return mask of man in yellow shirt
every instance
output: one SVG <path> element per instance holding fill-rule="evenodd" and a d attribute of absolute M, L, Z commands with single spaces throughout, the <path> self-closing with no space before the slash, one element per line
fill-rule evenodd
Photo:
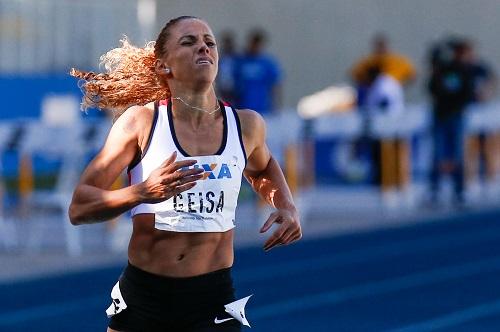
<path fill-rule="evenodd" d="M 357 143 L 357 152 L 362 159 L 371 158 L 372 164 L 373 179 L 376 184 L 382 182 L 381 173 L 381 146 L 378 140 L 374 140 L 369 133 L 370 121 L 370 108 L 376 107 L 383 108 L 390 107 L 394 110 L 394 99 L 392 99 L 392 105 L 387 104 L 388 100 L 385 101 L 386 105 L 383 105 L 380 93 L 375 93 L 377 84 L 375 82 L 392 82 L 390 90 L 394 92 L 396 88 L 399 92 L 401 102 L 395 103 L 401 105 L 396 108 L 402 111 L 404 106 L 402 100 L 404 99 L 402 87 L 403 87 L 415 78 L 415 70 L 413 65 L 409 59 L 402 55 L 396 54 L 390 50 L 388 40 L 386 36 L 382 34 L 376 34 L 373 40 L 373 46 L 372 53 L 358 61 L 352 68 L 350 74 L 356 86 L 357 92 L 357 105 L 363 118 L 365 131 L 362 137 Z M 373 105 L 373 94 L 378 94 L 377 100 L 378 105 Z M 398 183 L 402 185 L 401 178 Z M 373 76 L 376 71 L 377 75 Z"/>
<path fill-rule="evenodd" d="M 356 63 L 351 70 L 351 75 L 353 79 L 358 86 L 363 86 L 367 84 L 369 68 L 379 67 L 383 73 L 390 75 L 397 80 L 404 86 L 412 80 L 414 79 L 416 73 L 413 65 L 407 57 L 393 52 L 389 48 L 389 43 L 387 38 L 384 34 L 379 34 L 374 37 L 373 44 L 373 52 Z"/>

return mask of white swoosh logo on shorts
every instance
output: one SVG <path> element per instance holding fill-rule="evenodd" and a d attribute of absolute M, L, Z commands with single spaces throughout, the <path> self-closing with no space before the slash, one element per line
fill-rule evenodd
<path fill-rule="evenodd" d="M 222 319 L 220 320 L 216 317 L 214 321 L 215 324 L 220 324 L 227 321 L 234 319 L 233 317 L 225 319 Z"/>

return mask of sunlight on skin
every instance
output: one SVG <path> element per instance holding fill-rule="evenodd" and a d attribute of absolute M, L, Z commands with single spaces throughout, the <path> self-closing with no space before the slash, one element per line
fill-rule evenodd
<path fill-rule="evenodd" d="M 256 187 L 257 191 L 261 193 L 264 199 L 272 204 L 272 206 L 275 206 L 274 202 L 274 198 L 278 190 L 278 189 L 274 188 L 273 185 L 272 181 L 267 178 L 263 178 L 259 179 L 255 179 L 252 184 L 256 184 L 255 189 Z"/>
<path fill-rule="evenodd" d="M 275 206 L 274 202 L 274 198 L 275 194 L 277 191 L 277 189 L 272 189 L 270 193 L 269 191 L 268 198 L 270 202 L 271 202 L 273 206 Z"/>

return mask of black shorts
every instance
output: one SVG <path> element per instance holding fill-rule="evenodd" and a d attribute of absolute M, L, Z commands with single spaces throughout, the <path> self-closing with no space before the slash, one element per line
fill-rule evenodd
<path fill-rule="evenodd" d="M 225 310 L 224 305 L 234 301 L 235 297 L 230 268 L 220 270 L 198 276 L 182 278 L 165 277 L 149 273 L 133 266 L 129 263 L 119 280 L 119 292 L 127 307 L 122 311 L 112 315 L 108 326 L 116 331 L 131 332 L 202 332 L 217 331 L 234 332 L 241 331 L 241 323 L 234 319 L 226 320 L 216 325 L 216 319 L 220 321 L 231 317 Z M 121 301 L 114 299 L 115 304 Z"/>

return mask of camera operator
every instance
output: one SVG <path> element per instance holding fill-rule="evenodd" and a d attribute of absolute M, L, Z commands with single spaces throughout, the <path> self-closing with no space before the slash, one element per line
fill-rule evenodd
<path fill-rule="evenodd" d="M 464 201 L 464 113 L 467 105 L 475 100 L 474 75 L 473 67 L 468 60 L 468 43 L 464 40 L 453 40 L 437 47 L 433 50 L 431 58 L 432 71 L 428 86 L 432 100 L 433 108 L 433 129 L 434 151 L 433 166 L 431 174 L 431 201 L 436 202 L 440 178 L 443 173 L 452 174 L 454 186 L 454 202 L 461 205 Z"/>

